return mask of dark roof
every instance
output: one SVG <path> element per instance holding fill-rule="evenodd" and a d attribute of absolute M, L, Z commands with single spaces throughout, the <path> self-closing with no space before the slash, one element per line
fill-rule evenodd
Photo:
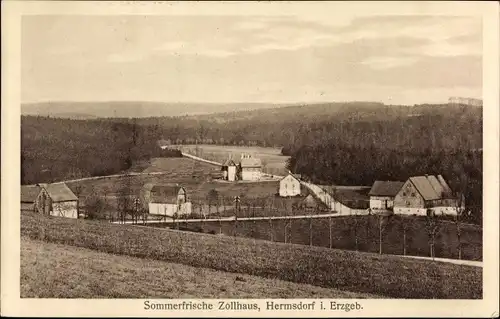
<path fill-rule="evenodd" d="M 49 184 L 45 186 L 44 187 L 52 200 L 54 202 L 74 201 L 78 200 L 77 196 L 73 193 L 69 187 L 64 183 L 56 183 L 52 184 Z"/>
<path fill-rule="evenodd" d="M 404 182 L 396 181 L 375 181 L 369 192 L 370 197 L 371 196 L 388 196 L 395 197 L 397 194 L 401 189 L 404 184 Z"/>
<path fill-rule="evenodd" d="M 302 201 L 303 205 L 305 205 L 305 207 L 314 207 L 323 206 L 321 201 L 311 194 L 308 194 Z"/>
<path fill-rule="evenodd" d="M 236 166 L 236 164 L 232 159 L 228 159 L 221 165 L 224 166 Z"/>
<path fill-rule="evenodd" d="M 26 203 L 34 203 L 41 190 L 41 187 L 36 185 L 22 185 L 21 188 L 21 202 Z"/>
<path fill-rule="evenodd" d="M 448 185 L 444 179 L 441 175 L 436 176 L 430 175 L 423 176 L 418 176 L 410 177 L 409 179 L 415 187 L 425 200 L 435 200 L 439 199 L 448 198 L 452 196 L 452 192 Z"/>
<path fill-rule="evenodd" d="M 242 158 L 240 162 L 240 166 L 243 168 L 244 167 L 249 167 L 247 168 L 254 167 L 261 167 L 262 165 L 261 160 L 258 158 Z"/>
<path fill-rule="evenodd" d="M 150 203 L 177 203 L 177 197 L 180 191 L 185 189 L 178 185 L 149 185 L 145 186 L 149 189 L 150 195 Z"/>
<path fill-rule="evenodd" d="M 364 209 L 369 207 L 369 197 L 368 193 L 370 189 L 370 186 L 320 186 L 328 193 L 334 195 L 334 199 L 339 202 L 348 207 L 354 209 Z"/>

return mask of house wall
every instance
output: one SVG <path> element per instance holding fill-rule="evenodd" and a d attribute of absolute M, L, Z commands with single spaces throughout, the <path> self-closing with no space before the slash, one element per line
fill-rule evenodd
<path fill-rule="evenodd" d="M 77 201 L 68 201 L 66 202 L 56 202 L 52 203 L 52 210 L 50 211 L 50 215 L 55 216 L 71 218 L 78 218 L 78 208 Z"/>
<path fill-rule="evenodd" d="M 457 207 L 447 206 L 438 206 L 436 207 L 429 208 L 434 212 L 435 215 L 457 215 Z"/>
<path fill-rule="evenodd" d="M 401 189 L 395 197 L 394 202 L 394 211 L 396 214 L 396 208 L 406 208 L 406 212 L 408 208 L 415 208 L 413 209 L 421 208 L 425 210 L 425 202 L 423 198 L 410 180 L 407 180 Z"/>
<path fill-rule="evenodd" d="M 281 197 L 294 196 L 300 195 L 301 192 L 300 187 L 300 182 L 294 178 L 292 176 L 288 175 L 280 181 L 279 186 L 279 194 Z"/>
<path fill-rule="evenodd" d="M 236 179 L 236 166 L 228 166 L 227 176 L 227 180 L 231 181 L 235 181 Z"/>
<path fill-rule="evenodd" d="M 176 213 L 181 216 L 186 214 L 190 214 L 192 210 L 191 204 L 189 201 L 185 203 L 179 205 L 175 204 L 163 203 L 149 203 L 149 214 L 156 215 L 161 215 L 171 217 Z"/>
<path fill-rule="evenodd" d="M 40 192 L 35 201 L 35 212 L 42 214 L 49 215 L 51 211 L 52 201 L 46 190 L 43 187 Z"/>
<path fill-rule="evenodd" d="M 395 206 L 393 210 L 394 214 L 407 215 L 415 215 L 426 216 L 427 214 L 427 210 L 426 208 L 418 207 L 401 207 Z"/>
<path fill-rule="evenodd" d="M 389 196 L 371 196 L 370 198 L 370 202 L 369 207 L 372 209 L 381 209 L 392 208 L 394 205 L 394 198 Z"/>
<path fill-rule="evenodd" d="M 261 176 L 261 172 L 260 172 L 259 168 L 242 168 L 242 170 L 241 174 L 242 180 L 259 180 Z"/>

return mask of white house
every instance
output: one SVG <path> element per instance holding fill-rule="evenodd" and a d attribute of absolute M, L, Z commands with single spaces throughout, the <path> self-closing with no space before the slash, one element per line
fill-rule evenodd
<path fill-rule="evenodd" d="M 456 215 L 458 211 L 465 208 L 464 200 L 459 201 L 453 194 L 447 183 L 441 175 L 435 176 L 429 174 L 424 176 L 418 176 L 410 177 L 404 184 L 394 199 L 394 213 L 398 214 L 421 215 L 427 215 L 429 212 L 437 215 Z"/>
<path fill-rule="evenodd" d="M 52 184 L 41 184 L 26 186 L 21 186 L 21 210 L 27 211 L 31 211 L 43 214 L 71 218 L 78 218 L 78 198 L 65 183 L 56 183 Z"/>
<path fill-rule="evenodd" d="M 394 200 L 396 196 L 400 190 L 403 186 L 404 182 L 396 181 L 375 181 L 370 190 L 368 194 L 370 198 L 369 201 L 369 206 L 372 211 L 392 211 L 394 206 Z"/>
<path fill-rule="evenodd" d="M 186 189 L 178 185 L 156 185 L 148 184 L 143 187 L 141 194 L 144 207 L 148 209 L 150 215 L 160 215 L 172 217 L 176 214 L 180 216 L 192 213 L 191 212 L 191 203 L 188 202 Z"/>
<path fill-rule="evenodd" d="M 241 180 L 255 181 L 260 179 L 261 177 L 262 161 L 258 158 L 253 158 L 247 154 L 242 154 L 239 166 L 239 171 Z"/>
<path fill-rule="evenodd" d="M 301 176 L 297 174 L 294 174 L 290 173 L 279 181 L 279 196 L 284 197 L 297 196 L 301 194 L 301 187 L 300 180 Z"/>

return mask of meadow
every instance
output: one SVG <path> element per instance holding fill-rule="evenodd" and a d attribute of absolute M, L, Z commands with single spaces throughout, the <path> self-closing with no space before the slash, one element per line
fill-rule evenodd
<path fill-rule="evenodd" d="M 276 194 L 278 190 L 279 181 L 273 181 L 249 182 L 244 181 L 230 182 L 212 179 L 210 176 L 212 172 L 218 172 L 221 170 L 216 166 L 186 158 L 153 158 L 148 166 L 141 173 L 156 173 L 160 172 L 165 173 L 160 175 L 137 175 L 103 178 L 92 180 L 85 180 L 65 183 L 78 195 L 84 197 L 93 192 L 105 197 L 115 197 L 124 192 L 127 194 L 137 196 L 144 185 L 149 183 L 158 184 L 178 184 L 186 188 L 188 193 L 188 197 L 193 200 L 206 200 L 208 194 L 211 190 L 215 190 L 223 197 L 243 196 L 249 198 L 261 198 Z"/>
<path fill-rule="evenodd" d="M 242 154 L 249 154 L 253 157 L 260 158 L 263 166 L 262 171 L 269 174 L 280 175 L 285 175 L 288 171 L 286 168 L 286 164 L 289 157 L 281 154 L 281 148 L 250 146 L 234 146 L 216 145 L 201 144 L 197 145 L 183 145 L 175 146 L 180 148 L 183 152 L 221 163 L 231 157 L 238 164 Z"/>
<path fill-rule="evenodd" d="M 260 240 L 205 234 L 199 234 L 146 227 L 118 225 L 96 221 L 78 220 L 21 213 L 21 236 L 30 239 L 91 249 L 109 254 L 124 255 L 175 263 L 227 272 L 244 274 L 360 293 L 367 293 L 396 298 L 443 299 L 482 299 L 482 268 L 449 264 L 424 260 L 412 260 L 390 255 L 381 255 L 333 249 L 276 243 Z"/>
<path fill-rule="evenodd" d="M 261 239 L 279 242 L 286 242 L 290 243 L 334 248 L 379 253 L 379 221 L 377 216 L 341 216 L 341 217 L 308 218 L 284 220 L 274 220 L 195 222 L 186 223 L 181 220 L 174 224 L 150 224 L 151 227 L 167 227 L 185 230 L 242 237 Z M 401 255 L 405 254 L 404 241 L 404 231 L 403 227 L 407 226 L 406 235 L 406 254 L 417 256 L 430 256 L 429 236 L 427 231 L 425 218 L 410 216 L 395 216 L 383 220 L 382 245 L 382 253 L 387 254 Z M 456 225 L 452 222 L 443 220 L 439 222 L 435 243 L 435 257 L 450 258 L 458 259 L 458 241 Z M 482 260 L 482 231 L 479 226 L 467 224 L 461 224 L 461 241 L 462 259 L 467 260 Z"/>
<path fill-rule="evenodd" d="M 21 238 L 21 298 L 189 298 L 326 298 L 377 298 L 377 295 L 350 292 L 304 284 L 299 284 L 282 280 L 265 278 L 243 274 L 230 273 L 204 268 L 199 268 L 173 263 L 99 252 L 89 249 Z"/>

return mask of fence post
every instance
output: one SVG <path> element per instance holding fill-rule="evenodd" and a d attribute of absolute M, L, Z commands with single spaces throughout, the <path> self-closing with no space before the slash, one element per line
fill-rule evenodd
<path fill-rule="evenodd" d="M 269 217 L 269 229 L 270 241 L 274 241 L 273 238 L 273 226 L 272 219 L 273 218 Z"/>
<path fill-rule="evenodd" d="M 286 245 L 287 241 L 287 220 L 286 218 L 282 219 L 284 220 L 284 242 Z"/>
<path fill-rule="evenodd" d="M 310 216 L 309 221 L 309 245 L 312 246 L 312 216 Z"/>
<path fill-rule="evenodd" d="M 330 215 L 329 220 L 329 247 L 331 250 L 332 246 L 332 218 Z"/>

